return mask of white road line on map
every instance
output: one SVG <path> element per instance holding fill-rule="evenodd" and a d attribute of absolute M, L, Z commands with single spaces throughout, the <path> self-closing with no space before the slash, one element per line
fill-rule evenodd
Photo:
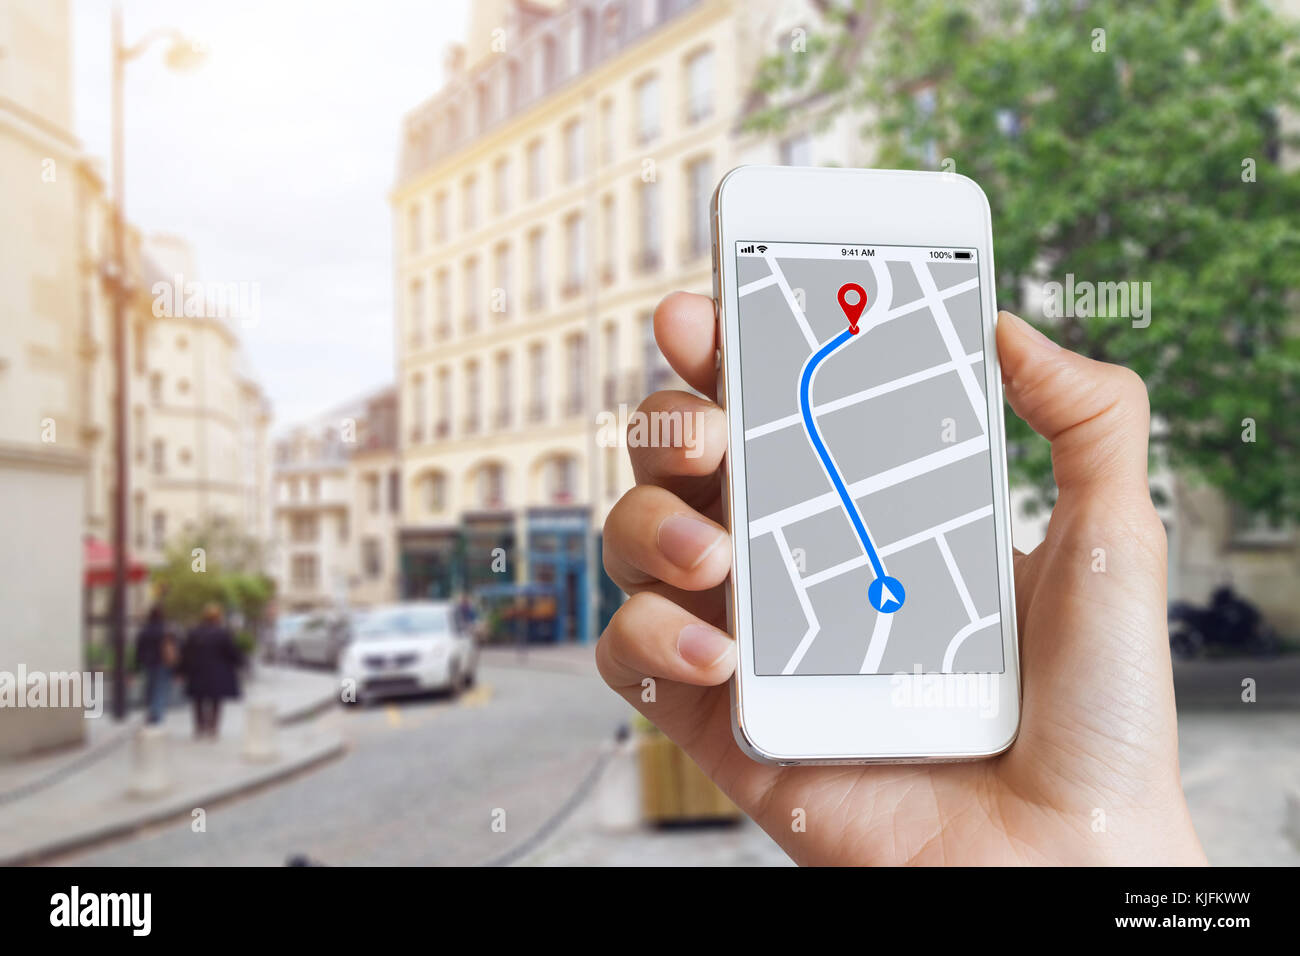
<path fill-rule="evenodd" d="M 738 288 L 738 296 L 742 297 L 777 283 L 777 279 L 774 275 L 770 274 L 766 276 L 748 283 Z"/>
<path fill-rule="evenodd" d="M 938 525 L 898 540 L 889 544 L 878 547 L 877 552 L 881 558 L 897 553 L 929 540 L 939 534 L 947 532 L 992 515 L 993 511 L 991 504 L 948 520 Z M 864 554 L 847 560 L 800 579 L 806 589 L 870 563 Z"/>
<path fill-rule="evenodd" d="M 895 614 L 877 613 L 877 617 L 859 673 L 866 674 L 873 674 L 879 672 L 880 663 L 888 640 Z"/>
<path fill-rule="evenodd" d="M 958 362 L 959 357 L 965 354 L 944 300 L 928 267 L 922 263 L 912 263 L 913 270 L 917 277 L 941 336 L 953 361 Z M 982 431 L 987 433 L 987 400 L 980 388 L 969 365 L 960 365 L 957 371 Z"/>
<path fill-rule="evenodd" d="M 851 496 L 856 499 L 903 482 L 980 453 L 988 448 L 987 435 L 981 435 L 864 478 L 847 486 Z M 838 494 L 833 490 L 750 521 L 749 536 L 753 538 L 841 505 Z"/>
<path fill-rule="evenodd" d="M 955 369 L 956 365 L 951 360 L 931 367 L 852 394 L 811 407 L 814 417 L 842 409 L 939 376 Z M 750 440 L 802 422 L 802 415 L 795 414 L 754 427 L 745 433 L 745 441 Z M 973 364 L 983 360 L 983 353 L 970 353 L 965 357 L 967 362 Z"/>
<path fill-rule="evenodd" d="M 975 621 L 978 617 L 978 613 L 974 605 L 971 595 L 944 535 L 940 533 L 935 535 L 934 539 L 940 551 L 970 621 Z"/>
<path fill-rule="evenodd" d="M 770 255 L 765 255 L 764 258 L 772 272 L 772 274 L 810 349 L 816 351 L 819 345 L 803 311 L 799 306 L 785 277 L 775 259 Z"/>
<path fill-rule="evenodd" d="M 1000 621 L 1000 614 L 996 613 L 978 620 L 973 620 L 957 632 L 950 641 L 946 650 L 940 670 L 945 673 L 951 673 L 955 656 L 964 641 L 973 634 L 995 624 Z"/>
<path fill-rule="evenodd" d="M 812 604 L 802 584 L 785 536 L 781 529 L 775 529 L 774 539 L 806 620 L 807 628 L 795 650 L 783 669 L 783 674 L 792 674 L 809 647 L 820 631 L 820 625 Z"/>

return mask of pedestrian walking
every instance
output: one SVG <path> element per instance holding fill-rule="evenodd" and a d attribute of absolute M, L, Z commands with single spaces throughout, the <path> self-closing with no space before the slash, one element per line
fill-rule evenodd
<path fill-rule="evenodd" d="M 179 662 L 179 650 L 177 638 L 172 628 L 168 626 L 161 603 L 156 603 L 150 608 L 145 623 L 137 633 L 135 651 L 135 665 L 137 670 L 143 673 L 145 682 L 146 719 L 148 724 L 158 724 L 165 718 L 170 702 L 174 670 Z"/>
<path fill-rule="evenodd" d="M 240 696 L 238 670 L 242 662 L 242 656 L 229 629 L 224 622 L 221 607 L 209 603 L 203 610 L 200 622 L 189 634 L 183 653 L 183 664 L 187 682 L 187 689 L 193 703 L 195 736 L 215 739 L 218 735 L 222 700 Z"/>

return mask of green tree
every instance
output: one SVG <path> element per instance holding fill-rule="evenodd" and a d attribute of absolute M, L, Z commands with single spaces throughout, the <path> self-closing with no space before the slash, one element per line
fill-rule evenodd
<path fill-rule="evenodd" d="M 1300 518 L 1300 347 L 1295 290 L 1300 279 L 1300 171 L 1278 165 L 1285 146 L 1293 149 L 1300 96 L 1300 31 L 1261 2 L 1016 0 L 860 0 L 843 6 L 822 2 L 823 21 L 810 32 L 805 53 L 784 50 L 760 65 L 750 128 L 772 131 L 812 117 L 823 123 L 845 110 L 862 117 L 864 135 L 877 144 L 882 167 L 947 169 L 970 176 L 984 188 L 993 212 L 999 306 L 1025 315 L 1073 350 L 1134 368 L 1147 382 L 1155 418 L 1153 448 L 1172 467 L 1216 486 L 1239 504 L 1275 518 Z M 1150 282 L 1150 326 L 1137 329 L 1129 316 L 1028 314 L 1042 292 L 1069 275 L 1079 282 Z M 1011 416 L 1012 474 L 1037 486 L 1046 501 L 1054 495 L 1047 445 Z"/>
<path fill-rule="evenodd" d="M 260 620 L 274 594 L 274 584 L 262 571 L 262 550 L 259 543 L 226 523 L 210 521 L 194 532 L 177 538 L 169 545 L 164 563 L 152 573 L 167 617 L 185 626 L 195 624 L 205 604 L 216 602 L 228 612 L 239 612 L 248 628 Z"/>

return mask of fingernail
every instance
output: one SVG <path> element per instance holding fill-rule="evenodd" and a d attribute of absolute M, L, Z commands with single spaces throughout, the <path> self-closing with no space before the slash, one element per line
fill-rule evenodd
<path fill-rule="evenodd" d="M 679 655 L 690 664 L 699 667 L 710 667 L 718 663 L 734 649 L 734 643 L 728 635 L 711 626 L 700 623 L 693 623 L 685 626 L 679 634 L 677 645 Z"/>
<path fill-rule="evenodd" d="M 658 545 L 662 553 L 675 565 L 686 570 L 694 569 L 725 538 L 725 533 L 712 524 L 686 515 L 674 514 L 662 520 L 657 533 Z"/>
<path fill-rule="evenodd" d="M 1033 345 L 1051 351 L 1058 350 L 1062 347 L 1039 330 L 1015 314 L 1005 311 L 1000 313 L 1001 321 L 1009 321 L 1020 330 L 1027 340 Z"/>

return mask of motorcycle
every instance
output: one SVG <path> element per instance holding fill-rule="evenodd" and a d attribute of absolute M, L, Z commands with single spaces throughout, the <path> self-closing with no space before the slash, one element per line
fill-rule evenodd
<path fill-rule="evenodd" d="M 1171 651 L 1179 659 L 1191 659 L 1208 654 L 1225 655 L 1270 656 L 1279 651 L 1278 636 L 1265 621 L 1255 605 L 1236 594 L 1228 584 L 1213 591 L 1208 607 L 1199 607 L 1189 602 L 1176 602 L 1170 607 L 1168 616 Z"/>

